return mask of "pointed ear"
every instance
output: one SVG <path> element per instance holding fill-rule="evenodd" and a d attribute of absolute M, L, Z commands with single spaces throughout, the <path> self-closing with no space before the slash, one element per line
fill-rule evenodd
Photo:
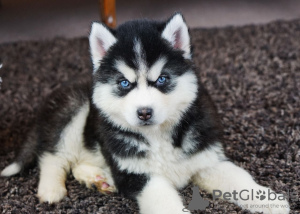
<path fill-rule="evenodd" d="M 90 48 L 94 71 L 98 70 L 99 67 L 102 59 L 105 55 L 108 50 L 117 40 L 107 27 L 100 23 L 93 22 L 91 29 L 91 32 L 89 38 Z"/>
<path fill-rule="evenodd" d="M 172 47 L 176 49 L 180 49 L 180 50 L 184 51 L 184 57 L 187 59 L 191 59 L 190 42 L 190 38 L 187 25 L 186 24 L 184 20 L 182 15 L 180 13 L 176 13 L 173 17 L 170 18 L 162 32 L 162 37 L 171 43 Z"/>

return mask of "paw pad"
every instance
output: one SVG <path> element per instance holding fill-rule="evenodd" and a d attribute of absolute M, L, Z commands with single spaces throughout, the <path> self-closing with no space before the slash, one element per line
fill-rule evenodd
<path fill-rule="evenodd" d="M 97 175 L 92 183 L 92 187 L 95 189 L 96 189 L 103 194 L 110 194 L 116 191 L 115 187 L 114 186 L 110 186 L 107 182 L 106 178 L 102 177 L 104 176 Z"/>

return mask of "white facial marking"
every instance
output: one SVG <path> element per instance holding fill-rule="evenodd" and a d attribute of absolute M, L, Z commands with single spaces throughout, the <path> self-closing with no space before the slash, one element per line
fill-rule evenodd
<path fill-rule="evenodd" d="M 130 81 L 132 83 L 136 81 L 137 77 L 135 71 L 127 65 L 124 61 L 118 60 L 117 60 L 115 65 L 118 71 L 122 73 L 126 79 Z"/>
<path fill-rule="evenodd" d="M 182 115 L 196 98 L 197 94 L 197 80 L 194 73 L 191 71 L 187 71 L 186 73 L 177 78 L 174 90 L 167 94 L 162 93 L 154 87 L 148 87 L 146 81 L 145 77 L 139 76 L 138 82 L 138 86 L 133 89 L 124 97 L 119 97 L 114 94 L 115 86 L 108 84 L 97 83 L 94 88 L 93 99 L 94 104 L 108 117 L 115 123 L 125 129 L 135 130 L 138 128 L 142 128 L 140 125 L 140 120 L 137 116 L 137 109 L 141 107 L 153 108 L 153 115 L 151 119 L 153 126 L 159 126 L 164 124 L 162 123 L 175 124 L 181 119 Z"/>
<path fill-rule="evenodd" d="M 163 68 L 166 63 L 166 59 L 164 58 L 159 58 L 151 67 L 148 72 L 148 79 L 151 81 L 156 81 L 160 75 Z"/>
<path fill-rule="evenodd" d="M 147 68 L 145 61 L 145 55 L 144 57 L 145 52 L 144 51 L 140 40 L 139 39 L 135 39 L 134 44 L 133 50 L 134 49 L 136 63 L 138 67 L 139 73 L 145 73 Z"/>
<path fill-rule="evenodd" d="M 138 68 L 137 73 L 138 73 L 138 77 L 137 81 L 138 85 L 136 86 L 140 89 L 143 88 L 143 89 L 147 88 L 148 83 L 147 82 L 146 75 L 148 68 L 145 61 L 145 53 L 142 46 L 141 42 L 139 39 L 135 39 L 133 49 L 135 53 L 135 61 Z"/>

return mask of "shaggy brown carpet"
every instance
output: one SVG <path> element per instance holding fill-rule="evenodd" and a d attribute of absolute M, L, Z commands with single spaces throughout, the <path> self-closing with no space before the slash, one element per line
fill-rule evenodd
<path fill-rule="evenodd" d="M 246 169 L 255 179 L 258 183 L 270 187 L 278 192 L 286 192 L 290 191 L 300 193 L 300 47 L 300 20 L 282 21 L 260 26 L 232 27 L 221 29 L 195 29 L 191 30 L 194 48 L 194 59 L 204 83 L 209 90 L 219 110 L 225 129 L 225 137 L 224 144 L 227 155 L 238 165 Z M 21 42 L 10 44 L 1 44 L 0 49 L 0 57 L 4 63 L 0 75 L 3 80 L 0 96 L 0 171 L 12 161 L 27 132 L 35 116 L 36 110 L 46 96 L 65 81 L 72 79 L 79 75 L 88 75 L 91 71 L 91 64 L 88 51 L 88 42 L 86 38 L 68 40 L 61 37 L 50 41 L 28 42 Z M 116 195 L 110 196 L 104 196 L 97 192 L 87 189 L 79 184 L 70 176 L 67 182 L 68 195 L 64 200 L 57 204 L 38 203 L 36 196 L 38 179 L 38 170 L 36 166 L 25 175 L 8 178 L 0 178 L 0 213 L 138 213 L 138 208 L 135 202 Z M 201 195 L 210 200 L 210 204 L 204 213 L 247 213 L 231 203 L 220 201 L 213 201 L 210 195 L 201 190 Z M 297 201 L 290 201 L 292 213 L 300 213 L 300 196 Z M 191 199 L 191 185 L 180 192 L 188 203 Z"/>

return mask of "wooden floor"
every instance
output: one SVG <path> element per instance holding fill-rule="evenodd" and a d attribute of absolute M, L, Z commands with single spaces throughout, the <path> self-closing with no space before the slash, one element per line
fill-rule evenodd
<path fill-rule="evenodd" d="M 264 23 L 280 19 L 289 19 L 300 18 L 300 0 L 214 0 L 210 1 L 204 0 L 188 0 L 184 1 L 180 0 L 116 0 L 117 6 L 117 25 L 131 19 L 138 18 L 164 19 L 176 11 L 182 11 L 190 27 L 209 27 L 233 25 L 242 25 L 254 23 Z M 0 9 L 0 43 L 22 40 L 35 40 L 52 38 L 57 36 L 72 37 L 86 36 L 89 32 L 90 22 L 100 20 L 98 0 L 2 0 L 2 6 Z"/>

